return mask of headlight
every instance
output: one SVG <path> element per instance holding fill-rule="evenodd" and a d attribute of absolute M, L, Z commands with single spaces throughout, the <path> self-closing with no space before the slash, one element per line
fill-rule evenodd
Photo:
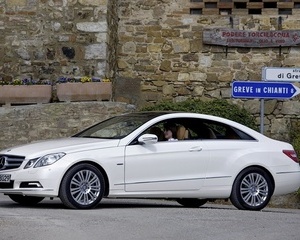
<path fill-rule="evenodd" d="M 42 157 L 36 159 L 32 159 L 28 161 L 24 168 L 29 168 L 33 166 L 34 166 L 34 168 L 46 166 L 50 165 L 54 163 L 60 159 L 67 154 L 63 153 L 55 153 L 53 154 L 49 154 Z"/>

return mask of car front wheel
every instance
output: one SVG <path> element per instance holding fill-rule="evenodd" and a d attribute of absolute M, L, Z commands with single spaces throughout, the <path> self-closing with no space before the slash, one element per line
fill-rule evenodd
<path fill-rule="evenodd" d="M 62 181 L 60 188 L 60 192 L 59 196 L 64 205 L 70 208 L 86 209 L 92 208 L 98 205 L 102 198 L 104 193 L 104 179 L 102 174 L 99 169 L 92 165 L 88 164 L 80 164 L 73 167 L 67 172 Z"/>
<path fill-rule="evenodd" d="M 203 205 L 207 202 L 207 199 L 185 198 L 181 198 L 183 199 L 177 199 L 176 201 L 180 204 L 185 207 L 193 208 L 197 208 Z"/>
<path fill-rule="evenodd" d="M 270 176 L 263 170 L 259 168 L 255 167 L 251 167 L 242 171 L 237 177 L 233 185 L 232 192 L 230 198 L 233 205 L 239 209 L 244 210 L 260 210 L 264 208 L 268 204 L 273 193 L 273 185 Z"/>
<path fill-rule="evenodd" d="M 15 195 L 11 194 L 13 195 L 8 195 L 10 199 L 17 203 L 18 203 L 25 206 L 33 206 L 37 204 L 43 200 L 45 198 L 43 197 L 26 196 L 20 195 Z"/>

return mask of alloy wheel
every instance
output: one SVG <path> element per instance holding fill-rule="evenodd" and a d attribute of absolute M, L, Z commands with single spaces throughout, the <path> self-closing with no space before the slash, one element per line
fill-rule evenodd
<path fill-rule="evenodd" d="M 268 183 L 267 181 L 261 174 L 253 172 L 247 175 L 242 179 L 240 187 L 240 193 L 243 200 L 246 203 L 250 206 L 259 206 L 266 201 L 269 191 L 268 187 Z"/>
<path fill-rule="evenodd" d="M 72 197 L 78 204 L 83 205 L 88 205 L 94 202 L 98 197 L 101 191 L 101 182 L 99 178 L 93 171 L 89 170 L 81 170 L 76 173 L 72 178 L 70 184 L 70 192 Z"/>

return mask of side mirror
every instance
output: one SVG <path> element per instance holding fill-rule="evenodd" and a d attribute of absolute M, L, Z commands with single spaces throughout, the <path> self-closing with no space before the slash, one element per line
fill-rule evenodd
<path fill-rule="evenodd" d="M 142 144 L 153 144 L 157 142 L 158 142 L 158 137 L 156 135 L 152 134 L 144 134 L 138 138 L 138 142 Z"/>

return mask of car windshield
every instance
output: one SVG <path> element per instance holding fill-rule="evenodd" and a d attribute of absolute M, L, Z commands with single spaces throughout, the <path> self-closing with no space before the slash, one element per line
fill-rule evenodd
<path fill-rule="evenodd" d="M 83 137 L 96 138 L 115 139 L 119 139 L 123 138 L 151 119 L 159 115 L 160 114 L 141 113 L 139 114 L 128 114 L 115 117 L 109 119 L 99 123 L 73 136 L 74 137 Z"/>

